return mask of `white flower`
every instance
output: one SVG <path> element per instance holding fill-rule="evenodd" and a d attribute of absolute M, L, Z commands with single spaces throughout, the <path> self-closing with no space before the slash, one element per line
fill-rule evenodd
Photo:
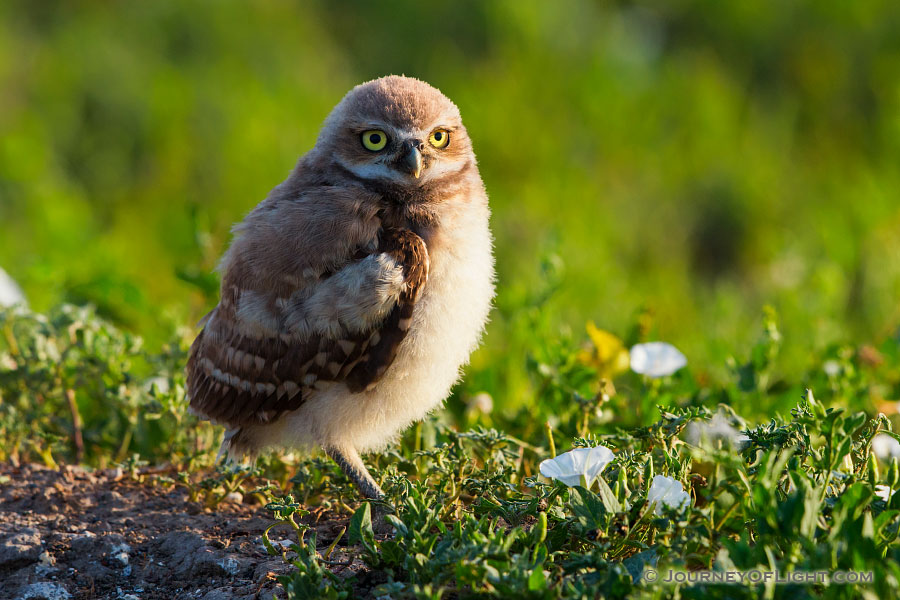
<path fill-rule="evenodd" d="M 663 342 L 650 342 L 633 346 L 630 352 L 630 366 L 633 371 L 654 378 L 668 376 L 687 365 L 687 359 L 679 350 L 670 344 Z"/>
<path fill-rule="evenodd" d="M 160 393 L 165 394 L 170 391 L 170 384 L 168 378 L 159 376 L 146 379 L 143 385 L 143 390 L 148 393 L 150 393 L 154 384 L 156 385 Z"/>
<path fill-rule="evenodd" d="M 663 510 L 663 506 L 678 509 L 685 507 L 690 501 L 690 495 L 683 488 L 682 484 L 670 477 L 658 475 L 653 478 L 648 494 L 648 504 L 655 505 L 654 510 L 656 514 L 661 514 Z"/>
<path fill-rule="evenodd" d="M 477 413 L 490 414 L 493 409 L 493 401 L 491 395 L 485 392 L 481 392 L 476 394 L 469 399 L 468 406 L 469 410 Z"/>
<path fill-rule="evenodd" d="M 839 362 L 835 360 L 828 360 L 823 363 L 822 367 L 824 372 L 831 377 L 835 377 L 840 374 L 841 366 Z"/>
<path fill-rule="evenodd" d="M 740 450 L 751 440 L 747 435 L 738 431 L 731 423 L 728 417 L 721 412 L 717 412 L 708 422 L 691 422 L 685 430 L 684 435 L 684 440 L 695 446 L 709 447 L 716 448 L 720 440 L 723 446 Z"/>
<path fill-rule="evenodd" d="M 26 299 L 21 289 L 15 281 L 0 267 L 0 307 L 5 306 L 12 306 L 16 304 L 26 304 Z"/>
<path fill-rule="evenodd" d="M 589 489 L 593 483 L 600 475 L 607 465 L 615 459 L 611 450 L 602 446 L 597 446 L 592 448 L 577 448 L 559 455 L 554 458 L 545 460 L 540 463 L 540 473 L 545 477 L 558 480 L 570 487 L 582 485 Z"/>
<path fill-rule="evenodd" d="M 875 486 L 875 495 L 884 501 L 889 502 L 896 490 L 892 490 L 889 486 L 881 484 Z"/>
<path fill-rule="evenodd" d="M 900 442 L 891 436 L 886 434 L 877 434 L 872 441 L 871 448 L 875 455 L 882 460 L 887 461 L 895 457 L 900 459 Z"/>

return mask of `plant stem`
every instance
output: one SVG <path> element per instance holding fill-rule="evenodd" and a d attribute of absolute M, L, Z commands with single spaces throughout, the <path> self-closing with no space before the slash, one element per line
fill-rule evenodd
<path fill-rule="evenodd" d="M 545 424 L 546 433 L 550 450 L 550 457 L 555 459 L 556 455 L 556 449 L 554 441 L 552 427 L 549 421 Z"/>
<path fill-rule="evenodd" d="M 76 454 L 76 462 L 81 463 L 84 457 L 84 444 L 82 430 L 82 422 L 76 400 L 75 391 L 69 387 L 65 392 L 73 422 L 73 436 Z"/>

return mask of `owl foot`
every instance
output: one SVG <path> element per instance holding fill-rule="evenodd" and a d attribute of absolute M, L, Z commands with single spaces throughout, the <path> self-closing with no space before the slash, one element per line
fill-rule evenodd
<path fill-rule="evenodd" d="M 354 448 L 329 446 L 324 448 L 326 453 L 356 485 L 363 496 L 368 499 L 379 500 L 384 497 L 384 493 L 367 470 L 358 453 Z"/>
<path fill-rule="evenodd" d="M 369 473 L 356 450 L 352 448 L 340 448 L 331 446 L 324 449 L 326 453 L 356 485 L 364 497 L 373 501 L 371 505 L 372 511 L 371 516 L 373 531 L 377 534 L 390 534 L 394 528 L 385 520 L 386 515 L 395 512 L 393 508 L 385 499 L 384 493 Z"/>

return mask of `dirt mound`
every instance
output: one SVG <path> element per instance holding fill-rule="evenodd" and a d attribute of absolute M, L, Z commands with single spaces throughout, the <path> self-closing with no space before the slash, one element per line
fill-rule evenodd
<path fill-rule="evenodd" d="M 262 507 L 227 503 L 210 512 L 187 500 L 184 490 L 139 484 L 125 476 L 120 469 L 93 472 L 68 466 L 59 471 L 31 465 L 16 468 L 3 464 L 0 473 L 0 599 L 36 599 L 61 600 L 112 599 L 116 600 L 270 598 L 279 587 L 273 577 L 288 570 L 280 557 L 268 556 L 261 542 L 261 534 L 272 521 Z M 320 522 L 316 527 L 321 543 L 330 543 L 347 520 Z M 271 537 L 276 540 L 282 536 L 280 527 Z"/>

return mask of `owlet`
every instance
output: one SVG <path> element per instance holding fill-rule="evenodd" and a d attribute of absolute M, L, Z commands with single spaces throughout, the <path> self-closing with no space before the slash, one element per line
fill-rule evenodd
<path fill-rule="evenodd" d="M 221 450 L 231 456 L 255 455 L 272 449 L 321 447 L 347 473 L 366 497 L 379 498 L 383 493 L 362 462 L 359 453 L 381 449 L 409 425 L 427 415 L 443 402 L 482 335 L 495 289 L 488 202 L 471 144 L 457 107 L 437 89 L 412 77 L 388 76 L 353 88 L 327 117 L 314 147 L 302 157 L 287 179 L 279 185 L 234 228 L 234 240 L 222 259 L 221 301 L 203 320 L 203 328 L 192 345 L 187 366 L 187 387 L 192 411 L 227 428 Z"/>

